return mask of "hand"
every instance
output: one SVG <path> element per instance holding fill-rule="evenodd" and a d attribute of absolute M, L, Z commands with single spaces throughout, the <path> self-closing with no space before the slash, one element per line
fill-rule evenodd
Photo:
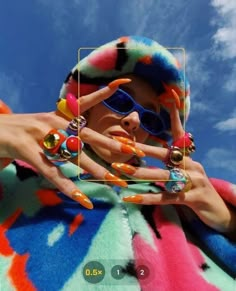
<path fill-rule="evenodd" d="M 165 191 L 155 194 L 145 193 L 141 193 L 123 198 L 124 201 L 134 203 L 150 205 L 150 204 L 159 205 L 175 204 L 176 205 L 185 205 L 191 208 L 204 223 L 213 228 L 221 232 L 224 232 L 230 236 L 236 229 L 236 214 L 224 201 L 211 184 L 202 165 L 188 157 L 185 156 L 179 167 L 179 168 L 184 170 L 190 177 L 192 182 L 192 188 L 187 192 L 181 192 L 177 194 L 169 193 Z M 160 169 L 136 168 L 129 165 L 115 163 L 111 165 L 120 172 L 125 173 L 137 179 L 157 181 L 165 181 L 169 180 L 169 170 Z M 182 137 L 185 133 L 180 120 L 176 104 L 174 102 L 170 112 L 173 140 L 175 141 Z M 164 161 L 168 153 L 168 149 L 155 147 L 143 144 L 136 143 L 137 146 L 148 156 Z M 164 187 L 164 183 L 161 183 Z"/>
<path fill-rule="evenodd" d="M 34 167 L 63 193 L 73 199 L 79 202 L 84 206 L 88 208 L 93 208 L 92 202 L 80 191 L 72 181 L 64 176 L 58 167 L 57 167 L 46 158 L 39 144 L 45 136 L 52 128 L 61 129 L 66 129 L 68 125 L 68 119 L 64 117 L 56 112 L 51 112 L 47 113 L 25 114 L 0 114 L 0 129 L 1 133 L 0 148 L 0 158 L 21 159 Z M 126 182 L 112 174 L 89 158 L 85 153 L 81 153 L 80 162 L 81 167 L 92 173 L 95 178 L 105 180 L 111 183 L 121 186 L 127 186 Z M 135 148 L 131 146 L 103 136 L 85 127 L 81 132 L 83 141 L 91 144 L 97 142 L 101 144 L 105 147 L 114 152 L 123 152 L 124 146 L 128 146 L 135 151 Z M 117 86 L 106 87 L 98 91 L 87 96 L 81 97 L 83 101 L 82 110 L 86 110 L 111 95 L 118 89 L 119 82 Z M 73 163 L 77 164 L 77 160 Z M 4 166 L 2 162 L 2 167 Z"/>

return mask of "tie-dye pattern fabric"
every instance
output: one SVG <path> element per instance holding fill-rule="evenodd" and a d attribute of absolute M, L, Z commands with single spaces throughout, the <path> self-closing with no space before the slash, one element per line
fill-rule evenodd
<path fill-rule="evenodd" d="M 182 221 L 182 215 L 172 206 L 144 206 L 122 203 L 122 196 L 151 191 L 159 192 L 157 186 L 147 183 L 135 184 L 131 183 L 128 188 L 111 187 L 100 183 L 84 181 L 75 182 L 92 200 L 94 204 L 94 210 L 87 210 L 59 193 L 31 168 L 18 161 L 11 164 L 0 173 L 1 189 L 0 212 L 0 289 L 5 291 L 12 290 L 80 290 L 84 291 L 91 290 L 161 290 L 171 291 L 190 290 L 234 290 L 236 270 L 236 246 L 225 237 L 202 224 L 199 220 L 195 221 Z M 88 283 L 83 276 L 83 269 L 87 262 L 96 260 L 105 266 L 105 277 L 100 283 L 94 284 Z M 123 279 L 117 280 L 111 276 L 111 269 L 116 265 L 120 265 L 125 275 Z M 70 176 L 74 176 L 76 170 L 72 164 L 62 170 Z M 227 190 L 226 194 L 229 202 L 235 198 L 235 192 Z M 146 277 L 140 277 L 142 270 L 150 274 Z M 149 269 L 140 269 L 141 265 Z"/>

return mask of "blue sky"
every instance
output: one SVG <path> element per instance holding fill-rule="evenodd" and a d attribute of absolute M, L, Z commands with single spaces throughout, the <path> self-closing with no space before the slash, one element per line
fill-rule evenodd
<path fill-rule="evenodd" d="M 194 134 L 197 150 L 193 157 L 204 165 L 208 175 L 225 179 L 235 182 L 236 168 L 235 144 L 236 136 L 236 2 L 232 0 L 213 0 L 209 1 L 201 0 L 178 0 L 174 1 L 166 0 L 103 0 L 99 1 L 95 0 L 24 0 L 20 1 L 1 1 L 0 8 L 0 64 L 0 98 L 10 105 L 14 112 L 39 112 L 53 110 L 64 78 L 77 61 L 77 48 L 100 45 L 124 35 L 141 35 L 152 38 L 167 47 L 184 47 L 186 51 L 186 73 L 191 85 L 191 113 L 186 129 Z"/>

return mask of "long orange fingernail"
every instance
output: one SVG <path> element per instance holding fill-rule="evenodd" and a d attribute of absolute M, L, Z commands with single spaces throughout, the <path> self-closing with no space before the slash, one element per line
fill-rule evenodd
<path fill-rule="evenodd" d="M 113 168 L 119 171 L 123 172 L 127 174 L 132 175 L 136 172 L 136 168 L 128 164 L 122 163 L 113 163 L 111 164 L 112 168 Z"/>
<path fill-rule="evenodd" d="M 129 146 L 131 145 L 122 144 L 121 147 L 121 151 L 122 153 L 131 154 L 137 155 L 139 157 L 144 157 L 145 155 L 145 153 L 141 150 L 135 147 Z"/>
<path fill-rule="evenodd" d="M 113 139 L 125 144 L 133 146 L 135 145 L 135 142 L 128 138 L 120 136 L 112 136 Z"/>
<path fill-rule="evenodd" d="M 0 102 L 0 113 L 3 114 L 11 114 L 12 112 L 10 108 L 10 107 L 7 106 L 6 103 L 4 103 L 1 99 Z"/>
<path fill-rule="evenodd" d="M 141 195 L 133 195 L 131 196 L 123 197 L 123 201 L 127 202 L 136 203 L 141 203 L 143 200 L 143 196 Z"/>
<path fill-rule="evenodd" d="M 119 86 L 119 85 L 131 82 L 131 79 L 127 78 L 120 78 L 122 79 L 117 79 L 109 83 L 108 86 L 110 89 L 113 89 Z"/>
<path fill-rule="evenodd" d="M 104 176 L 104 178 L 106 181 L 118 186 L 125 187 L 129 186 L 128 185 L 125 181 L 121 179 L 109 172 L 106 172 Z"/>
<path fill-rule="evenodd" d="M 174 89 L 171 89 L 172 94 L 175 100 L 175 103 L 177 108 L 180 109 L 180 100 L 178 95 Z"/>
<path fill-rule="evenodd" d="M 76 189 L 72 191 L 71 194 L 72 199 L 76 200 L 78 202 L 83 206 L 88 209 L 93 209 L 93 205 L 92 203 L 86 195 L 81 192 L 77 189 Z"/>

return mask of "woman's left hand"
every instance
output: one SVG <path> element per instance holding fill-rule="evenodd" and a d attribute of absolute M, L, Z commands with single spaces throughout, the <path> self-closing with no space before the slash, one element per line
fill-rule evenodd
<path fill-rule="evenodd" d="M 236 228 L 236 214 L 224 201 L 214 188 L 206 175 L 204 168 L 201 164 L 193 160 L 189 156 L 184 156 L 183 160 L 178 166 L 179 169 L 185 171 L 191 179 L 192 185 L 191 189 L 186 192 L 171 193 L 164 191 L 155 194 L 145 193 L 138 193 L 135 195 L 123 198 L 124 201 L 134 203 L 149 205 L 153 204 L 155 205 L 180 204 L 185 205 L 191 208 L 205 224 L 221 232 L 224 232 L 229 234 L 235 232 Z M 142 167 L 136 168 L 132 166 L 124 164 L 112 164 L 113 167 L 121 172 L 128 174 L 135 178 L 149 181 L 151 180 L 155 182 L 160 181 L 164 182 L 169 180 L 170 171 L 158 168 L 157 169 L 141 168 Z M 170 112 L 172 128 L 173 141 L 175 141 L 182 137 L 185 133 L 181 123 L 176 105 L 173 103 Z M 165 160 L 169 150 L 165 148 L 160 148 L 143 144 L 137 143 L 136 146 L 140 148 L 146 155 L 163 161 Z"/>

